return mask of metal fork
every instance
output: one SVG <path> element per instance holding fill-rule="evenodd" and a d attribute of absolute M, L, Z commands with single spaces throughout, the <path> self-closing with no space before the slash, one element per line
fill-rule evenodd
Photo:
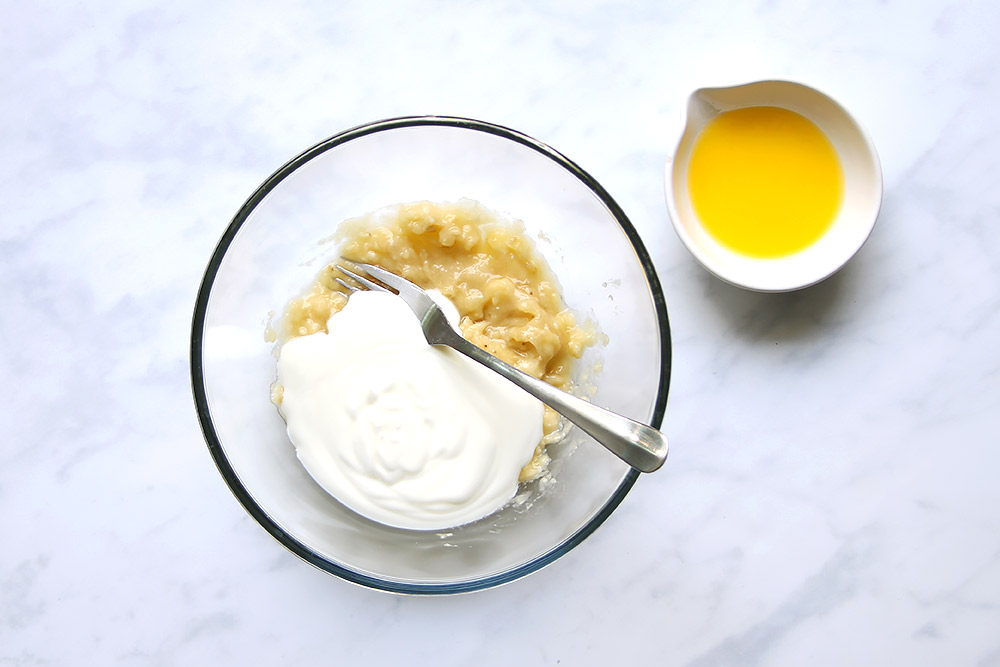
<path fill-rule="evenodd" d="M 337 282 L 351 292 L 367 289 L 395 293 L 403 299 L 418 318 L 427 342 L 432 345 L 446 345 L 498 373 L 561 414 L 631 466 L 642 472 L 653 472 L 661 467 L 666 458 L 668 450 L 666 438 L 660 431 L 595 405 L 558 389 L 509 365 L 466 340 L 449 322 L 443 312 L 426 292 L 416 285 L 378 266 L 346 260 L 351 262 L 351 269 L 337 264 L 337 269 L 355 281 L 357 286 L 337 277 Z"/>

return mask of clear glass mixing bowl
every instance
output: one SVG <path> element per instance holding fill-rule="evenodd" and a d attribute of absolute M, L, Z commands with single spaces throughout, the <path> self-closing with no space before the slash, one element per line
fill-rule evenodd
<path fill-rule="evenodd" d="M 566 303 L 582 318 L 594 320 L 607 340 L 588 351 L 579 368 L 598 370 L 589 381 L 593 402 L 658 428 L 662 422 L 670 376 L 670 333 L 664 299 L 649 256 L 623 211 L 591 176 L 553 149 L 516 131 L 479 121 L 442 117 L 408 117 L 377 122 L 346 131 L 313 146 L 283 166 L 255 191 L 230 223 L 208 265 L 197 300 L 192 327 L 191 363 L 194 398 L 207 444 L 226 483 L 251 516 L 286 548 L 316 567 L 362 585 L 399 593 L 440 594 L 484 589 L 519 578 L 559 558 L 586 538 L 616 509 L 639 474 L 575 428 L 564 441 L 550 447 L 552 482 L 524 487 L 517 502 L 475 523 L 439 532 L 408 531 L 384 526 L 355 515 L 323 491 L 301 467 L 268 392 L 276 374 L 273 346 L 264 339 L 269 318 L 312 281 L 332 249 L 317 242 L 329 237 L 341 221 L 396 203 L 420 200 L 447 201 L 469 198 L 522 222 L 559 280 Z"/>

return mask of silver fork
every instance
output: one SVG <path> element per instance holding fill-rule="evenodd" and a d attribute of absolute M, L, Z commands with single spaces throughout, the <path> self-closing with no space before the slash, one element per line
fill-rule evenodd
<path fill-rule="evenodd" d="M 509 365 L 466 340 L 451 324 L 432 298 L 418 286 L 378 266 L 351 261 L 352 270 L 340 265 L 335 267 L 356 282 L 357 286 L 336 277 L 339 283 L 351 292 L 367 289 L 395 293 L 403 299 L 418 318 L 427 342 L 432 345 L 446 345 L 498 373 L 561 414 L 631 466 L 642 472 L 653 472 L 661 467 L 666 458 L 668 450 L 666 438 L 660 431 L 595 405 L 558 389 Z"/>

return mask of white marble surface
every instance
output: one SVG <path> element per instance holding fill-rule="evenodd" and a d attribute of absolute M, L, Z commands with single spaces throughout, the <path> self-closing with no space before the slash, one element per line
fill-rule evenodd
<path fill-rule="evenodd" d="M 1000 7 L 990 2 L 664 2 L 326 3 L 149 2 L 4 4 L 0 33 L 0 282 L 2 293 L 0 372 L 6 391 L 0 433 L 0 665 L 95 664 L 492 664 L 863 665 L 1000 665 L 1000 200 L 997 126 Z M 601 180 L 642 233 L 664 284 L 673 329 L 675 364 L 666 427 L 674 448 L 663 471 L 642 479 L 610 521 L 568 556 L 540 572 L 500 589 L 452 598 L 406 598 L 357 588 L 299 562 L 256 525 L 227 490 L 202 441 L 189 390 L 188 339 L 192 305 L 205 263 L 231 216 L 262 179 L 299 150 L 346 127 L 383 117 L 418 113 L 464 115 L 511 126 L 552 144 Z M 886 188 L 882 215 L 872 238 L 846 270 L 814 289 L 783 296 L 749 294 L 722 284 L 694 264 L 668 226 L 661 176 L 687 91 L 696 86 L 770 77 L 801 79 L 837 96 L 867 126 L 881 153 Z"/>

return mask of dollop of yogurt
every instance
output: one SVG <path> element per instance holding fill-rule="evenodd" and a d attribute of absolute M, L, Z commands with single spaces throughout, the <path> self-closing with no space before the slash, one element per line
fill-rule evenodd
<path fill-rule="evenodd" d="M 278 362 L 278 382 L 284 387 L 281 408 L 290 438 L 305 469 L 326 491 L 350 509 L 377 522 L 406 529 L 433 530 L 463 525 L 493 513 L 515 496 L 520 469 L 529 462 L 542 436 L 542 403 L 482 366 L 450 349 L 428 346 L 413 311 L 395 295 L 378 292 L 356 292 L 328 323 L 328 332 L 292 339 L 282 347 Z M 454 323 L 458 312 L 443 296 L 433 295 Z"/>

